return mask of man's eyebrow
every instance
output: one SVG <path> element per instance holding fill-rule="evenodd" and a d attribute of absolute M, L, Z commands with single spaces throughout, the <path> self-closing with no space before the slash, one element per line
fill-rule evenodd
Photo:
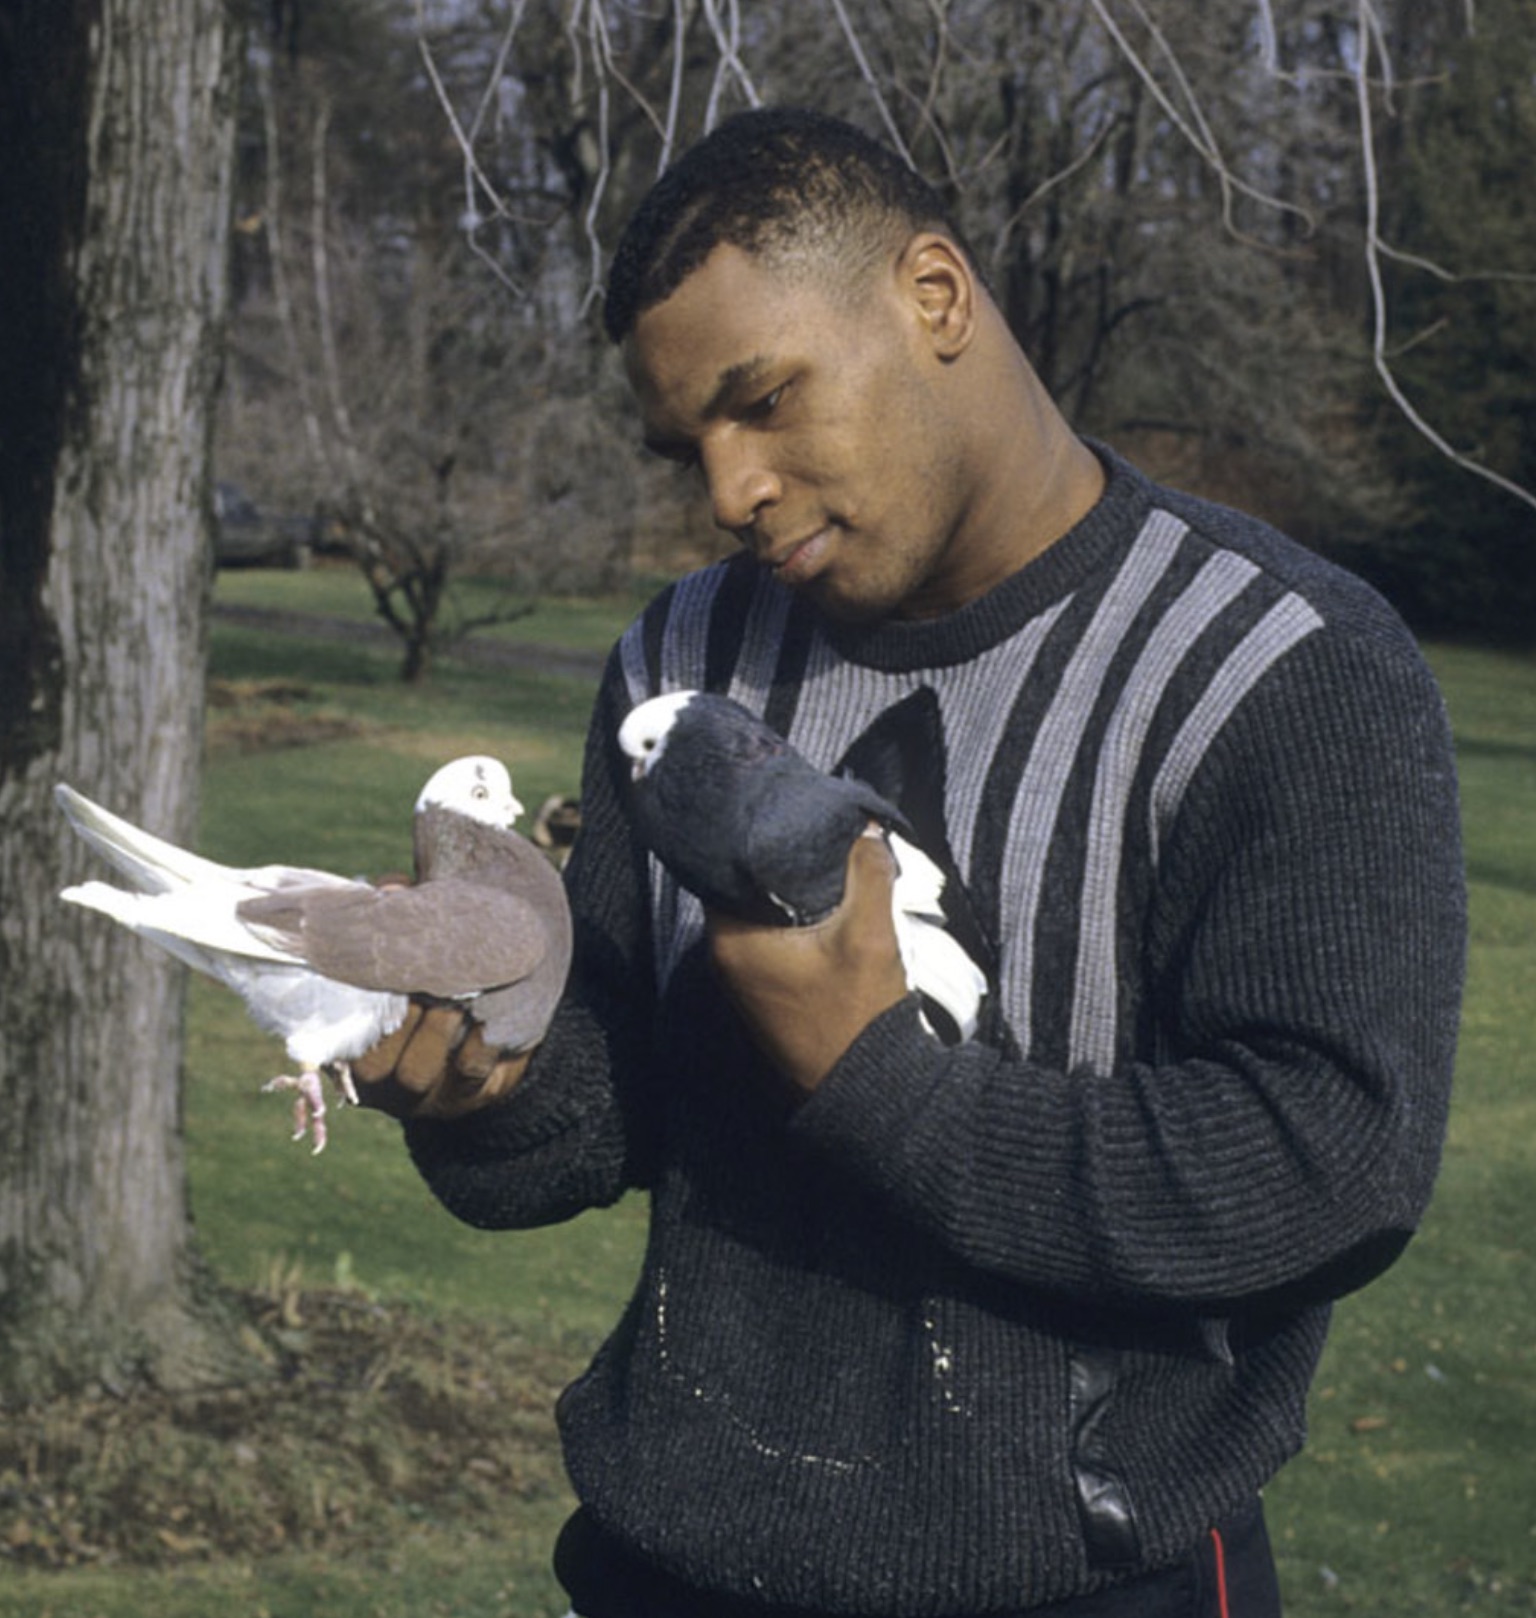
<path fill-rule="evenodd" d="M 758 354 L 729 366 L 720 375 L 715 388 L 702 409 L 703 419 L 708 420 L 721 413 L 735 395 L 749 389 L 769 372 L 773 364 L 772 358 L 765 354 Z"/>
<path fill-rule="evenodd" d="M 713 390 L 700 411 L 700 419 L 707 422 L 717 417 L 727 409 L 734 398 L 758 385 L 773 368 L 775 361 L 769 354 L 757 354 L 728 366 L 719 374 Z M 645 433 L 643 440 L 645 447 L 667 458 L 679 458 L 681 442 L 661 433 Z"/>

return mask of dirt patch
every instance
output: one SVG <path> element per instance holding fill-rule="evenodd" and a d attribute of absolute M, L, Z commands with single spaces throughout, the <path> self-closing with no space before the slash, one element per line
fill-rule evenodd
<path fill-rule="evenodd" d="M 326 709 L 312 689 L 301 682 L 280 679 L 246 680 L 211 679 L 207 691 L 206 745 L 209 751 L 252 752 L 311 745 L 365 734 L 370 726 L 355 717 Z"/>
<path fill-rule="evenodd" d="M 242 1297 L 251 1339 L 270 1364 L 270 1377 L 253 1385 L 192 1394 L 78 1398 L 8 1412 L 0 1429 L 0 1566 L 163 1565 L 293 1550 L 348 1552 L 383 1547 L 431 1519 L 494 1533 L 512 1501 L 549 1497 L 565 1490 L 551 1415 L 555 1397 L 585 1361 L 589 1344 L 533 1339 L 508 1326 L 472 1321 L 445 1322 L 350 1293 L 290 1293 Z"/>

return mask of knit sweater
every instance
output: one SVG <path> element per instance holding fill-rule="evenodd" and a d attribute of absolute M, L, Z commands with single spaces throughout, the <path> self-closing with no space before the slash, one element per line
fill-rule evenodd
<path fill-rule="evenodd" d="M 568 1470 L 592 1521 L 635 1556 L 702 1591 L 811 1611 L 904 1618 L 1015 1612 L 1170 1562 L 1255 1493 L 1304 1440 L 1304 1402 L 1333 1300 L 1392 1261 L 1426 1208 L 1443 1135 L 1461 979 L 1464 913 L 1452 756 L 1441 701 L 1407 632 L 1370 590 L 1253 519 L 1159 488 L 1104 450 L 1109 484 L 1092 513 L 1030 565 L 948 618 L 857 627 L 830 624 L 743 557 L 680 580 L 655 602 L 616 648 L 595 710 L 583 789 L 584 828 L 568 872 L 579 961 L 566 1002 L 517 1093 L 479 1118 L 407 1126 L 416 1161 L 447 1207 L 488 1228 L 545 1223 L 643 1186 L 652 1208 L 644 1270 L 622 1321 L 558 1408 Z M 725 691 L 757 710 L 818 765 L 866 767 L 950 872 L 955 926 L 987 969 L 992 989 L 975 1039 L 947 1047 L 905 1001 L 871 1023 L 808 1102 L 793 1106 L 760 1061 L 709 972 L 699 907 L 636 847 L 625 818 L 617 723 L 637 699 L 684 685 Z"/>

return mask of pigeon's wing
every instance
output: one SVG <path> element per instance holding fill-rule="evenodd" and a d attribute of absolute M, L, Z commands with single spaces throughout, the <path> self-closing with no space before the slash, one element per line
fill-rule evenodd
<path fill-rule="evenodd" d="M 523 980 L 536 971 L 550 950 L 549 919 L 526 897 L 469 881 L 442 879 L 412 887 L 375 889 L 361 883 L 354 888 L 298 888 L 249 899 L 238 908 L 241 921 L 270 944 L 304 960 L 325 976 L 362 987 L 456 999 Z"/>
<path fill-rule="evenodd" d="M 817 921 L 834 909 L 842 901 L 848 852 L 871 818 L 861 793 L 849 789 L 850 784 L 825 776 L 797 760 L 798 768 L 778 767 L 760 774 L 745 828 L 743 854 L 758 887 L 797 925 Z"/>
<path fill-rule="evenodd" d="M 896 916 L 896 931 L 908 985 L 934 1007 L 942 1011 L 952 1025 L 947 1043 L 968 1041 L 975 1033 L 987 984 L 984 974 L 956 940 L 942 926 L 909 914 Z"/>

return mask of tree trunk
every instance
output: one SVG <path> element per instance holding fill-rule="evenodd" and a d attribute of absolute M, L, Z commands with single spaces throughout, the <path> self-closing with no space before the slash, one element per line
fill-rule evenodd
<path fill-rule="evenodd" d="M 33 1396 L 80 1385 L 120 1386 L 145 1376 L 181 1386 L 231 1367 L 230 1339 L 199 1275 L 190 1240 L 179 1107 L 181 970 L 107 920 L 58 904 L 57 889 L 94 867 L 55 809 L 51 789 L 61 778 L 159 833 L 184 842 L 193 828 L 200 752 L 209 558 L 208 450 L 226 294 L 226 245 L 238 39 L 222 0 L 0 0 L 0 375 L 0 977 L 0 1398 Z"/>

